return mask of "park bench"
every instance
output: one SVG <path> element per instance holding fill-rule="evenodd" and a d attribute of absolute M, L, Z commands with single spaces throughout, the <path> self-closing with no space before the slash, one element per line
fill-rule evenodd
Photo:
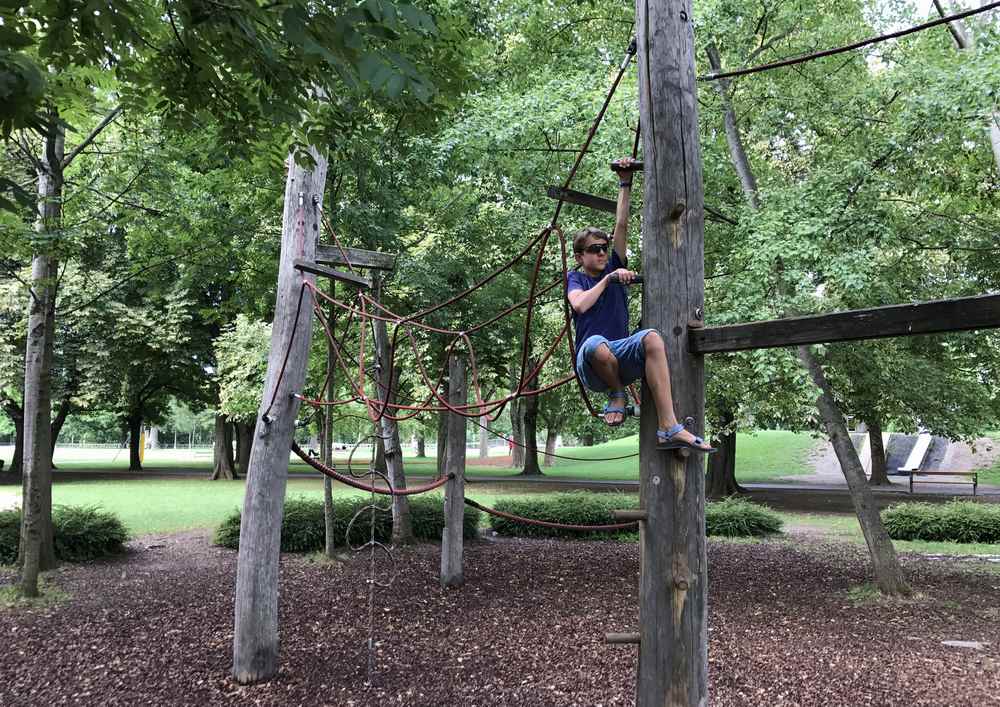
<path fill-rule="evenodd" d="M 922 471 L 914 470 L 910 472 L 909 481 L 909 490 L 912 494 L 914 483 L 931 483 L 954 484 L 966 484 L 971 483 L 973 488 L 973 497 L 976 493 L 978 484 L 978 471 Z M 941 476 L 962 477 L 971 477 L 971 481 L 939 481 L 934 479 L 917 481 L 914 477 L 923 476 L 937 477 Z"/>

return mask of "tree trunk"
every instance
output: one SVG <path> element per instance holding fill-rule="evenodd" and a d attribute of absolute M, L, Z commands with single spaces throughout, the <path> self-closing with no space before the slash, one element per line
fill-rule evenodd
<path fill-rule="evenodd" d="M 912 592 L 905 579 L 893 545 L 881 521 L 880 515 L 857 452 L 851 440 L 846 424 L 821 365 L 808 346 L 799 346 L 798 353 L 800 360 L 820 392 L 816 403 L 846 480 L 860 525 L 870 552 L 876 584 L 882 593 L 891 596 L 909 596 Z"/>
<path fill-rule="evenodd" d="M 559 429 L 552 427 L 548 427 L 546 433 L 545 454 L 543 464 L 546 467 L 550 467 L 555 463 L 555 459 L 554 455 L 556 450 L 556 442 L 559 435 Z"/>
<path fill-rule="evenodd" d="M 376 353 L 379 363 L 379 398 L 384 404 L 394 403 L 399 383 L 399 370 L 395 366 L 389 355 L 389 341 L 385 320 L 375 319 L 374 324 Z M 386 415 L 382 415 L 379 427 L 388 477 L 394 489 L 402 489 L 406 488 L 403 454 L 397 422 Z M 392 539 L 393 544 L 411 544 L 414 540 L 408 496 L 392 496 L 392 516 L 393 520 Z M 375 297 L 378 302 L 381 298 L 381 282 L 375 286 Z"/>
<path fill-rule="evenodd" d="M 140 415 L 136 414 L 127 419 L 129 439 L 129 471 L 141 471 L 142 467 L 140 455 L 140 451 L 142 424 L 142 419 Z"/>
<path fill-rule="evenodd" d="M 871 454 L 871 473 L 869 479 L 869 484 L 874 486 L 891 485 L 887 472 L 886 456 L 883 441 L 883 434 L 880 417 L 874 415 L 869 415 L 866 421 L 868 431 Z"/>
<path fill-rule="evenodd" d="M 215 414 L 213 451 L 214 465 L 211 480 L 236 480 L 237 476 L 232 454 L 232 438 L 231 427 L 224 414 Z"/>
<path fill-rule="evenodd" d="M 386 459 L 385 441 L 379 436 L 374 439 L 375 449 L 374 466 L 375 470 L 384 474 L 388 474 L 388 469 Z"/>
<path fill-rule="evenodd" d="M 594 434 L 590 432 L 581 434 L 580 440 L 581 446 L 590 447 L 594 445 Z"/>
<path fill-rule="evenodd" d="M 3 404 L 4 411 L 10 419 L 14 427 L 14 448 L 10 467 L 6 469 L 2 478 L 5 483 L 16 483 L 22 481 L 24 441 L 24 416 L 23 409 L 12 400 L 6 400 Z"/>
<path fill-rule="evenodd" d="M 305 379 L 312 333 L 311 318 L 313 299 L 310 291 L 303 288 L 303 281 L 312 281 L 313 277 L 294 269 L 294 259 L 314 261 L 327 168 L 326 158 L 311 148 L 314 165 L 312 169 L 303 168 L 289 154 L 285 194 L 277 294 L 267 373 L 252 449 L 241 523 L 235 597 L 232 674 L 237 683 L 244 684 L 269 680 L 277 674 L 279 644 L 278 615 L 280 540 L 290 450 L 299 403 L 293 394 L 302 390 Z"/>
<path fill-rule="evenodd" d="M 237 444 L 236 445 L 237 452 L 236 457 L 236 478 L 246 478 L 249 468 L 249 464 L 255 427 L 254 423 L 235 422 Z"/>
<path fill-rule="evenodd" d="M 706 480 L 706 498 L 719 499 L 747 492 L 735 480 L 736 430 L 731 428 L 734 416 L 731 410 L 725 410 L 721 416 L 722 428 L 722 434 L 716 435 L 712 442 L 713 446 L 717 448 L 718 452 L 709 456 Z"/>
<path fill-rule="evenodd" d="M 438 413 L 437 435 L 436 446 L 437 474 L 439 478 L 445 474 L 447 455 L 448 417 L 450 413 L 446 410 Z M 448 387 L 446 382 L 444 389 L 444 395 L 448 396 Z"/>
<path fill-rule="evenodd" d="M 37 252 L 32 257 L 31 291 L 25 359 L 23 481 L 22 516 L 19 559 L 21 566 L 19 590 L 23 596 L 38 597 L 38 576 L 40 572 L 55 567 L 51 511 L 51 393 L 58 263 L 54 256 Z M 50 133 L 45 140 L 45 148 L 38 173 L 38 218 L 35 231 L 43 235 L 56 234 L 60 222 L 63 191 L 64 130 L 55 111 L 50 114 Z"/>
<path fill-rule="evenodd" d="M 758 192 L 756 180 L 743 145 L 738 128 L 735 114 L 730 101 L 728 88 L 730 83 L 725 79 L 720 79 L 712 82 L 722 104 L 725 130 L 732 162 L 740 180 L 743 191 L 754 210 L 759 209 Z M 710 44 L 706 50 L 712 71 L 717 73 L 722 71 L 720 58 L 717 49 L 714 44 Z"/>
<path fill-rule="evenodd" d="M 488 459 L 489 455 L 489 431 L 485 429 L 489 422 L 488 416 L 484 416 L 480 417 L 479 422 L 481 426 L 478 431 L 479 451 L 479 459 Z"/>
<path fill-rule="evenodd" d="M 416 458 L 426 458 L 426 444 L 425 435 L 422 431 L 417 434 L 416 439 Z"/>
<path fill-rule="evenodd" d="M 532 395 L 522 398 L 523 414 L 524 462 L 521 474 L 526 476 L 543 475 L 538 461 L 537 438 L 537 426 L 539 403 L 539 396 Z M 526 383 L 525 391 L 532 391 L 537 389 L 537 376 Z M 532 370 L 537 366 L 537 360 L 533 358 L 528 361 L 528 368 Z"/>
<path fill-rule="evenodd" d="M 68 399 L 64 399 L 60 403 L 57 413 L 51 424 L 51 452 L 54 456 L 54 453 L 60 433 L 69 414 L 72 406 Z"/>
<path fill-rule="evenodd" d="M 512 429 L 510 437 L 513 442 L 511 452 L 511 468 L 523 468 L 525 459 L 524 440 L 524 432 L 523 399 L 515 399 L 510 402 L 509 407 L 509 411 Z"/>
<path fill-rule="evenodd" d="M 323 495 L 324 519 L 324 553 L 328 559 L 334 559 L 336 551 L 335 524 L 335 514 L 333 502 L 333 480 L 324 474 Z M 333 467 L 333 406 L 324 406 L 322 417 L 321 461 L 326 465 Z M 335 398 L 336 345 L 332 338 L 328 336 L 326 341 L 327 347 L 327 376 L 325 396 L 328 401 Z M 336 305 L 330 304 L 326 320 L 331 323 L 331 332 L 335 327 L 337 312 Z M 333 298 L 336 293 L 335 281 L 331 279 L 328 284 L 328 294 Z"/>

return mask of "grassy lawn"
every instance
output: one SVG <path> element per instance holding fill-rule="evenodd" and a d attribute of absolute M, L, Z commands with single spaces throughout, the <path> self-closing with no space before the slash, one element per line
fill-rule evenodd
<path fill-rule="evenodd" d="M 736 476 L 742 482 L 776 481 L 781 476 L 810 474 L 807 455 L 817 442 L 807 434 L 782 431 L 763 431 L 755 433 L 739 433 L 737 444 Z M 571 447 L 558 449 L 557 454 L 569 456 L 577 459 L 557 459 L 553 466 L 542 468 L 545 476 L 556 478 L 607 480 L 637 480 L 639 472 L 638 449 L 638 435 L 631 436 L 592 447 Z M 59 470 L 74 471 L 128 470 L 128 450 L 59 448 L 54 458 Z M 212 465 L 212 452 L 211 448 L 177 449 L 164 448 L 147 452 L 144 464 L 145 471 L 180 469 L 204 470 L 207 475 Z M 474 449 L 468 449 L 467 474 L 471 476 L 516 476 L 520 471 L 503 464 L 481 464 Z M 403 455 L 407 473 L 431 476 L 436 473 L 436 460 L 432 457 L 419 458 Z M 296 460 L 290 464 L 290 472 L 310 471 L 306 464 Z M 354 459 L 364 465 L 370 457 L 368 450 L 359 450 Z M 335 455 L 335 463 L 344 464 L 348 457 Z M 602 460 L 611 457 L 628 457 L 623 459 Z"/>
<path fill-rule="evenodd" d="M 787 526 L 798 526 L 822 533 L 827 539 L 861 544 L 865 542 L 857 519 L 854 515 L 838 514 L 800 513 L 778 512 Z M 927 554 L 958 555 L 984 554 L 989 555 L 1000 555 L 1000 544 L 986 544 L 914 541 L 897 541 L 892 542 L 898 552 L 911 552 Z"/>
<path fill-rule="evenodd" d="M 996 485 L 1000 485 L 1000 457 L 991 468 L 979 471 L 978 480 L 980 484 Z M 992 432 L 985 435 L 992 439 L 995 447 L 1000 445 L 1000 432 Z"/>
<path fill-rule="evenodd" d="M 95 505 L 117 513 L 133 535 L 167 533 L 200 528 L 213 528 L 242 504 L 246 482 L 215 482 L 199 479 L 143 479 L 145 480 L 60 481 L 53 485 L 54 504 L 75 505 Z M 854 515 L 780 512 L 787 528 L 796 527 L 809 530 L 835 542 L 865 543 Z M 907 541 L 895 541 L 895 547 L 901 552 L 961 555 L 977 554 L 1000 555 L 1000 545 Z M 290 479 L 286 494 L 320 497 L 322 493 L 322 481 L 318 479 Z M 477 489 L 467 489 L 468 496 L 486 505 L 494 505 L 498 499 L 530 495 Z M 6 507 L 20 500 L 20 488 L 5 486 L 0 488 L 0 507 Z M 363 494 L 337 484 L 334 493 L 338 496 Z"/>

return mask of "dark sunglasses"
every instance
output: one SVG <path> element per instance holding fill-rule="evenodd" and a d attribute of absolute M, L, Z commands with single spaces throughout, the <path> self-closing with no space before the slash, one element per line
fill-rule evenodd
<path fill-rule="evenodd" d="M 584 252 L 591 254 L 607 253 L 609 249 L 608 243 L 594 243 L 584 249 Z"/>

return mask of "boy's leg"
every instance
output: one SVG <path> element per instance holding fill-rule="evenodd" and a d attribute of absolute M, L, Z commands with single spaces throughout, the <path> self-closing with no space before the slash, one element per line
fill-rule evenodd
<path fill-rule="evenodd" d="M 618 361 L 606 343 L 601 343 L 594 351 L 588 361 L 593 370 L 607 386 L 608 390 L 613 392 L 624 390 L 624 386 L 621 382 Z M 610 425 L 616 425 L 624 420 L 624 413 L 614 412 L 608 412 L 604 417 L 606 423 Z"/>
<path fill-rule="evenodd" d="M 674 411 L 669 371 L 664 342 L 658 332 L 651 331 L 643 337 L 643 344 L 645 355 L 645 377 L 653 396 L 657 410 L 658 422 L 658 428 L 662 430 L 668 430 L 678 422 Z M 686 430 L 681 430 L 675 437 L 678 441 L 693 442 L 696 436 Z"/>

